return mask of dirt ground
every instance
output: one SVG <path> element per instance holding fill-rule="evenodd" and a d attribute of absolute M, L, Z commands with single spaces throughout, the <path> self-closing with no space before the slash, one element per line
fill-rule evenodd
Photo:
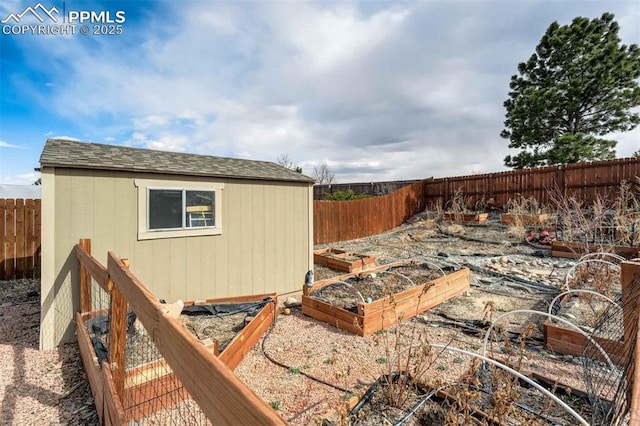
<path fill-rule="evenodd" d="M 366 238 L 320 246 L 375 256 L 379 265 L 407 258 L 437 266 L 469 267 L 472 272 L 471 290 L 399 325 L 398 334 L 395 329 L 366 338 L 355 336 L 302 314 L 299 305 L 293 304 L 290 315 L 282 315 L 260 343 L 255 346 L 235 370 L 236 375 L 292 425 L 317 424 L 327 413 L 340 408 L 349 397 L 360 394 L 381 375 L 401 366 L 407 351 L 407 336 L 418 336 L 429 343 L 479 353 L 483 353 L 483 337 L 489 321 L 514 310 L 546 311 L 550 302 L 564 284 L 565 275 L 576 261 L 550 258 L 547 252 L 524 244 L 522 233 L 511 233 L 494 218 L 482 226 L 462 226 L 444 222 L 436 223 L 420 214 L 395 230 Z M 0 369 L 0 424 L 98 424 L 76 345 L 65 345 L 53 351 L 38 352 L 39 282 L 30 280 L 0 282 L 0 355 L 3 360 Z M 524 351 L 517 354 L 523 370 L 533 370 L 547 377 L 560 377 L 575 389 L 584 388 L 583 370 L 577 358 L 550 353 L 542 347 L 540 329 L 536 328 Z M 471 357 L 449 349 L 434 349 L 420 379 L 433 384 L 455 382 L 469 369 L 473 361 Z M 545 319 L 533 313 L 507 315 L 503 321 L 505 330 L 518 334 L 531 322 L 537 326 Z M 499 342 L 492 342 L 487 349 L 488 354 L 504 359 L 515 356 Z M 314 279 L 319 280 L 344 273 L 317 267 Z M 281 304 L 289 297 L 301 300 L 298 293 L 278 296 Z M 393 346 L 397 335 L 400 345 Z M 271 359 L 288 367 L 277 366 Z M 390 347 L 399 348 L 395 353 Z"/>

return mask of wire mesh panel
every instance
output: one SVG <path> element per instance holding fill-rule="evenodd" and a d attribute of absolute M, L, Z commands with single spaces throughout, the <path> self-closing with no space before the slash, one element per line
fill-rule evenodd
<path fill-rule="evenodd" d="M 583 360 L 584 377 L 592 407 L 593 418 L 591 423 L 598 424 L 619 425 L 628 424 L 628 417 L 632 383 L 629 378 L 633 371 L 635 362 L 634 357 L 637 335 L 637 316 L 636 307 L 638 299 L 640 282 L 635 276 L 633 280 L 629 285 L 629 291 L 624 293 L 624 298 L 620 297 L 616 302 L 618 306 L 611 304 L 597 320 L 591 336 L 592 340 L 588 341 L 583 352 Z M 624 313 L 632 313 L 631 318 Z"/>
<path fill-rule="evenodd" d="M 109 309 L 111 301 L 111 294 L 102 288 L 96 280 L 91 278 L 91 310 L 86 317 L 85 325 L 98 359 L 99 363 L 108 359 L 110 313 Z"/>
<path fill-rule="evenodd" d="M 136 422 L 136 424 L 191 425 L 210 424 L 202 411 L 189 394 L 171 368 L 165 361 L 145 329 L 135 317 L 127 329 L 126 376 L 123 403 L 127 420 Z"/>

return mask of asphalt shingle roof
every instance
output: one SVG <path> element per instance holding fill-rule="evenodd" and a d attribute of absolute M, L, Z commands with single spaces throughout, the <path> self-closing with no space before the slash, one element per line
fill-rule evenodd
<path fill-rule="evenodd" d="M 48 139 L 41 154 L 40 161 L 41 166 L 130 171 L 171 174 L 265 180 L 308 182 L 314 182 L 311 178 L 271 162 L 249 160 L 180 153 L 83 142 L 60 139 Z"/>

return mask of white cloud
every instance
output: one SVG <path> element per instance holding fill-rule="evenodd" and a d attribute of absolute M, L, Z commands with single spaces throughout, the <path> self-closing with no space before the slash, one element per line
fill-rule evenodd
<path fill-rule="evenodd" d="M 169 25 L 166 16 L 149 12 L 143 31 L 128 28 L 135 43 L 127 44 L 128 38 L 93 37 L 90 46 L 80 37 L 58 41 L 53 38 L 23 39 L 30 49 L 31 66 L 47 72 L 51 84 L 46 93 L 27 79 L 17 81 L 25 96 L 55 110 L 99 140 L 149 148 L 270 160 L 286 153 L 308 173 L 314 165 L 325 161 L 336 170 L 338 181 L 404 179 L 501 170 L 508 143 L 500 137 L 510 76 L 531 54 L 548 25 L 554 20 L 566 25 L 575 15 L 600 16 L 605 8 L 617 14 L 625 43 L 640 43 L 638 6 L 631 2 L 602 3 L 586 0 L 570 2 L 447 2 L 287 2 L 215 3 L 197 2 L 165 3 L 172 15 Z M 620 135 L 619 153 L 624 155 L 637 149 L 638 132 Z"/>
<path fill-rule="evenodd" d="M 7 142 L 0 140 L 0 148 L 10 148 L 19 149 L 23 149 L 25 148 L 18 145 L 12 144 L 11 144 Z"/>
<path fill-rule="evenodd" d="M 64 135 L 53 135 L 48 137 L 51 139 L 58 139 L 74 141 L 82 141 L 82 139 L 75 137 Z"/>

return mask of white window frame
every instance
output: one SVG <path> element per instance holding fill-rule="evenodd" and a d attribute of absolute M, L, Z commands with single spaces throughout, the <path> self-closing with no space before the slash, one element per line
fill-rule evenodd
<path fill-rule="evenodd" d="M 199 236 L 222 235 L 222 191 L 224 188 L 224 184 L 217 183 L 162 180 L 134 179 L 134 184 L 137 188 L 138 198 L 138 240 Z M 174 229 L 166 229 L 150 230 L 148 227 L 148 194 L 152 190 L 210 191 L 214 192 L 214 226 Z"/>

